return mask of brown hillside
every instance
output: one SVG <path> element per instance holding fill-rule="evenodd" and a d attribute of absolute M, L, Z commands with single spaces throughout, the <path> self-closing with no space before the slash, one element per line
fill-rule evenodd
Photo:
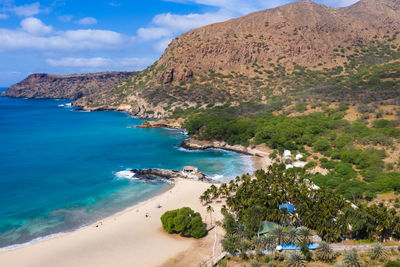
<path fill-rule="evenodd" d="M 293 89 L 291 74 L 294 70 L 326 71 L 335 69 L 335 74 L 341 74 L 342 70 L 336 67 L 346 68 L 349 73 L 364 61 L 368 60 L 375 64 L 388 61 L 386 54 L 398 50 L 399 40 L 396 35 L 400 32 L 400 0 L 362 0 L 352 6 L 343 8 L 333 8 L 307 1 L 294 3 L 279 7 L 250 14 L 246 16 L 192 30 L 174 39 L 159 60 L 152 66 L 126 83 L 119 85 L 105 95 L 95 94 L 83 99 L 78 104 L 93 108 L 115 107 L 123 103 L 132 105 L 132 111 L 140 115 L 147 113 L 157 117 L 165 116 L 173 108 L 180 104 L 191 105 L 232 101 L 265 101 L 272 96 L 286 94 Z M 379 50 L 370 59 L 366 46 Z"/>

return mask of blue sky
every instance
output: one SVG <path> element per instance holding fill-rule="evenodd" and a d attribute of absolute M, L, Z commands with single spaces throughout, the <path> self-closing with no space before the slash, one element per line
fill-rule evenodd
<path fill-rule="evenodd" d="M 42 72 L 61 74 L 82 73 L 121 70 L 141 70 L 158 59 L 169 42 L 176 36 L 193 28 L 241 16 L 256 11 L 294 2 L 294 0 L 148 0 L 144 1 L 126 0 L 53 0 L 32 1 L 0 0 L 0 86 L 5 87 L 21 80 L 31 73 Z M 350 5 L 358 0 L 317 0 L 316 2 L 337 7 Z"/>

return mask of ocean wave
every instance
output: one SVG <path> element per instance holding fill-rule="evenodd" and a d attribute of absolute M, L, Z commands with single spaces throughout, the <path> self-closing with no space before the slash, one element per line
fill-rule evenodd
<path fill-rule="evenodd" d="M 216 181 L 220 181 L 224 180 L 225 176 L 220 174 L 216 174 L 212 176 L 211 175 L 211 179 Z"/>
<path fill-rule="evenodd" d="M 200 153 L 204 150 L 196 150 L 188 149 L 178 146 L 176 146 L 176 149 L 179 151 L 185 152 L 196 153 Z"/>
<path fill-rule="evenodd" d="M 135 180 L 139 180 L 133 176 L 135 176 L 135 173 L 128 169 L 125 170 L 117 172 L 114 173 L 115 176 L 120 179 L 126 179 Z"/>
<path fill-rule="evenodd" d="M 71 108 L 72 108 L 72 103 L 65 103 L 67 104 L 63 104 L 57 105 L 58 107 Z"/>
<path fill-rule="evenodd" d="M 52 234 L 41 237 L 38 237 L 30 241 L 24 243 L 16 244 L 0 248 L 0 251 L 6 251 L 16 249 L 18 248 L 27 246 L 35 243 L 53 238 L 61 235 L 66 233 L 68 232 L 61 232 L 53 234 Z"/>

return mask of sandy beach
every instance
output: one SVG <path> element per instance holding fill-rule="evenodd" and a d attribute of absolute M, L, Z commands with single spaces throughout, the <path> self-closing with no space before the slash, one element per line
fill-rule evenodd
<path fill-rule="evenodd" d="M 206 207 L 199 202 L 199 197 L 211 184 L 192 180 L 178 179 L 170 190 L 139 205 L 117 214 L 106 218 L 90 226 L 40 242 L 12 250 L 0 252 L 0 265 L 10 267 L 28 267 L 97 266 L 199 266 L 200 263 L 204 263 L 214 255 L 216 256 L 221 253 L 220 241 L 223 235 L 222 229 L 214 228 L 209 232 L 207 236 L 199 240 L 168 234 L 162 229 L 160 218 L 165 211 L 186 206 L 201 213 L 203 220 L 208 224 L 207 228 L 210 229 L 210 215 L 206 211 Z M 213 203 L 215 211 L 212 215 L 213 223 L 221 217 L 219 203 Z"/>

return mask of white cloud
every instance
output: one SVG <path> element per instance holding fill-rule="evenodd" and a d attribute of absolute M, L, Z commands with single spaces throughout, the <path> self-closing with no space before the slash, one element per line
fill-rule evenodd
<path fill-rule="evenodd" d="M 175 31 L 184 31 L 213 23 L 220 22 L 230 19 L 233 15 L 227 12 L 221 11 L 215 13 L 193 14 L 193 13 L 185 15 L 179 15 L 168 13 L 155 16 L 152 21 L 153 23 Z"/>
<path fill-rule="evenodd" d="M 359 1 L 360 0 L 321 0 L 323 1 L 318 1 L 322 4 L 323 4 L 330 6 L 341 7 L 349 6 Z"/>
<path fill-rule="evenodd" d="M 172 38 L 165 38 L 167 39 L 163 39 L 159 41 L 154 45 L 153 46 L 154 49 L 159 52 L 163 52 L 168 46 L 169 44 L 172 40 Z"/>
<path fill-rule="evenodd" d="M 73 16 L 71 15 L 61 15 L 63 16 L 58 16 L 57 19 L 63 22 L 70 22 L 73 18 Z"/>
<path fill-rule="evenodd" d="M 6 14 L 0 14 L 0 20 L 4 20 L 9 18 L 10 17 Z"/>
<path fill-rule="evenodd" d="M 109 60 L 101 57 L 85 58 L 75 58 L 67 57 L 69 58 L 53 59 L 48 59 L 47 58 L 46 63 L 54 67 L 102 67 L 106 65 L 111 61 Z"/>
<path fill-rule="evenodd" d="M 193 13 L 182 15 L 167 13 L 157 15 L 153 18 L 151 23 L 148 27 L 140 28 L 137 33 L 137 39 L 143 41 L 158 40 L 152 47 L 157 51 L 161 51 L 166 48 L 172 38 L 180 34 L 189 30 L 214 23 L 221 22 L 250 13 L 255 11 L 273 7 L 290 2 L 290 0 L 272 0 L 268 1 L 262 0 L 250 0 L 246 1 L 238 0 L 168 0 L 172 2 L 177 2 L 185 4 L 192 3 L 211 6 L 217 8 L 216 12 L 197 13 Z"/>
<path fill-rule="evenodd" d="M 122 5 L 118 2 L 109 2 L 109 5 L 113 7 L 118 7 Z"/>
<path fill-rule="evenodd" d="M 197 14 L 193 13 L 185 15 L 180 15 L 168 13 L 164 14 L 160 14 L 155 16 L 152 21 L 152 26 L 144 28 L 140 28 L 137 32 L 137 39 L 142 41 L 159 40 L 153 47 L 158 51 L 162 51 L 166 47 L 173 37 L 183 32 L 199 27 L 213 23 L 220 22 L 230 19 L 233 16 L 227 12 L 223 11 L 212 13 Z"/>
<path fill-rule="evenodd" d="M 47 52 L 52 51 L 64 51 L 95 50 L 110 49 L 124 45 L 123 41 L 127 38 L 116 32 L 104 30 L 80 30 L 58 31 L 48 36 L 39 36 L 26 31 L 16 30 L 0 29 L 0 52 L 4 51 L 21 50 L 39 50 Z"/>
<path fill-rule="evenodd" d="M 78 68 L 102 70 L 113 70 L 117 69 L 124 70 L 129 69 L 134 70 L 141 69 L 146 67 L 154 62 L 154 58 L 139 58 L 135 57 L 127 58 L 113 58 L 113 59 L 101 57 L 94 57 L 90 58 L 82 57 L 64 57 L 66 58 L 54 59 L 46 59 L 47 64 L 53 67 L 74 68 Z"/>
<path fill-rule="evenodd" d="M 35 2 L 35 3 L 23 5 L 21 6 L 14 6 L 13 10 L 17 15 L 22 16 L 32 16 L 38 14 L 40 11 L 40 4 L 39 2 Z"/>
<path fill-rule="evenodd" d="M 166 36 L 169 36 L 171 33 L 168 29 L 159 27 L 150 27 L 146 28 L 140 28 L 137 33 L 138 34 L 138 38 L 145 41 L 150 40 L 154 40 L 159 39 Z"/>
<path fill-rule="evenodd" d="M 80 19 L 78 22 L 78 24 L 85 25 L 90 25 L 97 24 L 97 20 L 95 18 L 91 17 L 87 17 Z"/>
<path fill-rule="evenodd" d="M 22 20 L 21 23 L 22 29 L 31 34 L 36 35 L 42 35 L 50 33 L 52 31 L 52 27 L 50 26 L 48 26 L 42 23 L 42 21 L 36 18 L 32 17 Z"/>
<path fill-rule="evenodd" d="M 167 0 L 171 2 L 186 3 L 192 3 L 210 6 L 219 8 L 220 10 L 224 10 L 237 15 L 242 15 L 246 14 L 260 10 L 276 7 L 294 1 L 286 0 L 268 0 L 270 1 L 262 0 L 249 0 L 245 1 L 241 0 Z"/>

